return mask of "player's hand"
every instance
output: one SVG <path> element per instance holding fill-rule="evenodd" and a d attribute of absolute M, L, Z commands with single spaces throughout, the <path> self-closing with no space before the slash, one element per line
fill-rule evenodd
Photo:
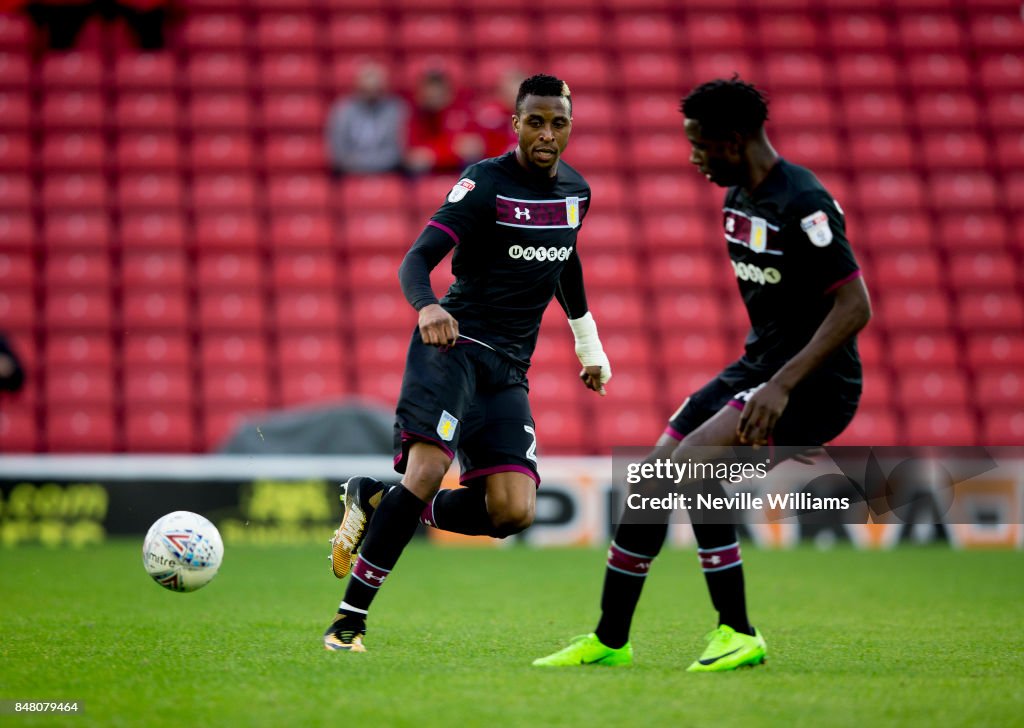
<path fill-rule="evenodd" d="M 747 402 L 740 416 L 737 428 L 737 435 L 741 444 L 750 445 L 756 448 L 767 444 L 775 425 L 788 404 L 789 394 L 785 387 L 770 379 L 753 394 Z"/>
<path fill-rule="evenodd" d="M 580 377 L 587 388 L 599 393 L 602 397 L 606 395 L 606 391 L 603 384 L 601 375 L 602 366 L 586 366 L 580 373 Z"/>
<path fill-rule="evenodd" d="M 442 347 L 454 345 L 458 337 L 458 323 L 449 313 L 438 304 L 430 304 L 419 310 L 419 329 L 423 342 L 429 345 Z"/>

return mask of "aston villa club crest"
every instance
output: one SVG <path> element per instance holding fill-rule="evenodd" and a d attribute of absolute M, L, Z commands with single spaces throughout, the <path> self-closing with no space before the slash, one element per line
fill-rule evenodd
<path fill-rule="evenodd" d="M 437 433 L 443 441 L 450 442 L 454 437 L 455 431 L 459 420 L 446 411 L 443 411 L 440 418 L 436 429 Z"/>
<path fill-rule="evenodd" d="M 751 217 L 750 249 L 755 252 L 764 252 L 767 247 L 767 224 L 765 218 L 755 217 Z"/>
<path fill-rule="evenodd" d="M 580 223 L 580 211 L 579 209 L 580 197 L 568 197 L 565 199 L 567 224 L 572 228 L 578 227 Z"/>

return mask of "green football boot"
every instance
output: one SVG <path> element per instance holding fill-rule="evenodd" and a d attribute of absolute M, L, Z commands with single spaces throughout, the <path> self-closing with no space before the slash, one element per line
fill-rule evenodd
<path fill-rule="evenodd" d="M 605 646 L 594 633 L 575 637 L 568 646 L 550 655 L 534 660 L 531 665 L 538 666 L 568 666 L 591 665 L 612 666 L 631 665 L 633 660 L 633 653 L 631 644 L 627 642 L 623 647 L 616 649 Z"/>
<path fill-rule="evenodd" d="M 727 625 L 722 625 L 705 636 L 709 643 L 700 657 L 687 668 L 687 672 L 713 672 L 733 670 L 742 666 L 753 666 L 763 663 L 766 659 L 766 643 L 760 632 L 756 628 L 754 636 L 739 633 Z"/>

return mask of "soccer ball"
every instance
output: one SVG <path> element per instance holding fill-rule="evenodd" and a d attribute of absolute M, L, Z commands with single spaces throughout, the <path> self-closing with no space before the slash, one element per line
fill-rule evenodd
<path fill-rule="evenodd" d="M 170 590 L 180 592 L 189 592 L 197 590 L 211 581 L 217 573 L 222 562 L 224 549 L 220 533 L 211 521 L 200 515 L 186 511 L 176 511 L 162 517 L 153 524 L 146 535 L 142 549 L 143 563 L 146 570 L 157 583 Z"/>

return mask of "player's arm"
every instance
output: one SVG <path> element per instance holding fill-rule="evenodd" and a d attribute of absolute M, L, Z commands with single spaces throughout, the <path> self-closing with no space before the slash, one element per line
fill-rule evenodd
<path fill-rule="evenodd" d="M 555 296 L 567 316 L 575 338 L 575 347 L 577 355 L 583 367 L 580 376 L 585 385 L 603 396 L 606 392 L 604 386 L 612 376 L 610 364 L 598 335 L 596 324 L 588 309 L 584 286 L 582 266 L 576 251 L 574 249 L 562 272 L 556 289 Z"/>
<path fill-rule="evenodd" d="M 788 402 L 789 394 L 797 385 L 818 368 L 841 346 L 867 324 L 871 316 L 870 300 L 845 233 L 845 221 L 841 210 L 832 198 L 822 191 L 809 193 L 793 205 L 793 239 L 798 246 L 793 251 L 805 258 L 809 269 L 817 272 L 823 285 L 823 295 L 832 296 L 832 307 L 807 344 L 782 367 L 769 381 L 750 398 L 741 415 L 738 426 L 739 439 L 745 444 L 764 445 Z"/>
<path fill-rule="evenodd" d="M 430 273 L 443 259 L 454 246 L 455 242 L 448 232 L 429 224 L 422 232 L 406 255 L 399 269 L 399 280 L 406 299 L 419 313 L 419 328 L 422 339 L 427 345 L 444 346 L 454 344 L 458 336 L 458 323 L 439 303 L 431 287 Z"/>

